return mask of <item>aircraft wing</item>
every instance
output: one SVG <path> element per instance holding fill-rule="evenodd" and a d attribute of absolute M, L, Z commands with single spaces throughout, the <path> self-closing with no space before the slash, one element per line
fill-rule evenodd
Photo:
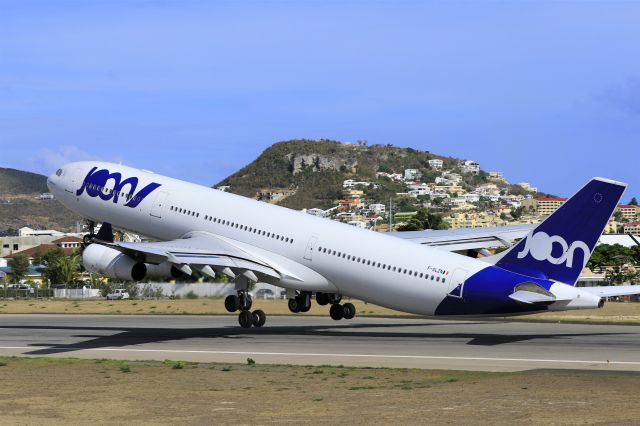
<path fill-rule="evenodd" d="M 460 251 L 504 246 L 508 247 L 512 245 L 512 241 L 523 238 L 537 225 L 527 225 L 519 225 L 499 227 L 475 228 L 464 228 L 452 230 L 434 230 L 395 232 L 388 233 L 389 235 L 448 251 Z"/>
<path fill-rule="evenodd" d="M 610 297 L 630 295 L 640 294 L 640 285 L 621 285 L 617 286 L 614 285 L 610 286 L 605 286 L 583 287 L 579 287 L 579 289 L 601 297 Z"/>
<path fill-rule="evenodd" d="M 296 278 L 273 262 L 258 255 L 246 251 L 223 238 L 208 234 L 206 235 L 197 235 L 169 241 L 143 243 L 97 241 L 99 243 L 111 247 L 139 261 L 154 264 L 159 264 L 166 261 L 171 263 L 184 272 L 190 273 L 188 266 L 192 265 L 206 273 L 211 271 L 207 266 L 232 278 L 243 273 L 253 280 L 257 281 L 251 272 L 268 276 L 273 278 L 280 279 L 285 275 L 291 278 Z"/>

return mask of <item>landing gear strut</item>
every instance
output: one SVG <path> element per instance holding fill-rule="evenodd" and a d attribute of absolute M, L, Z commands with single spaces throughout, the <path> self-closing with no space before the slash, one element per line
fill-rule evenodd
<path fill-rule="evenodd" d="M 89 233 L 90 234 L 85 234 L 83 237 L 83 242 L 85 246 L 86 246 L 92 243 L 94 238 L 95 238 L 95 222 L 91 221 L 88 221 Z"/>
<path fill-rule="evenodd" d="M 250 328 L 251 326 L 258 327 L 262 327 L 266 321 L 266 314 L 261 310 L 256 310 L 252 312 L 250 310 L 252 306 L 252 299 L 249 293 L 244 290 L 239 290 L 236 295 L 230 295 L 225 298 L 225 307 L 228 312 L 233 312 L 240 311 L 238 318 L 238 321 L 241 327 L 246 328 Z"/>

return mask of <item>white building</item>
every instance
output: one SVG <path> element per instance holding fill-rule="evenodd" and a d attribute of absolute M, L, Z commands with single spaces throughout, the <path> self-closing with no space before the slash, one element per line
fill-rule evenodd
<path fill-rule="evenodd" d="M 369 186 L 371 182 L 361 181 L 356 181 L 352 179 L 348 179 L 348 180 L 343 181 L 343 188 L 353 188 L 359 186 Z"/>
<path fill-rule="evenodd" d="M 436 199 L 446 199 L 450 198 L 450 194 L 442 192 L 436 192 L 431 194 L 431 198 Z"/>
<path fill-rule="evenodd" d="M 54 236 L 59 237 L 64 235 L 62 232 L 54 230 L 35 230 L 28 227 L 24 227 L 19 229 L 18 233 L 20 237 L 37 237 Z"/>
<path fill-rule="evenodd" d="M 319 217 L 325 217 L 325 211 L 321 209 L 317 208 L 310 208 L 312 209 L 307 209 L 305 212 L 308 214 L 313 215 Z"/>
<path fill-rule="evenodd" d="M 375 177 L 386 177 L 392 180 L 400 181 L 404 180 L 404 178 L 402 174 L 396 173 L 377 172 Z"/>
<path fill-rule="evenodd" d="M 421 182 L 415 182 L 408 185 L 407 186 L 408 189 L 413 190 L 424 190 L 431 191 L 429 184 Z"/>
<path fill-rule="evenodd" d="M 415 169 L 405 169 L 404 174 L 404 179 L 406 180 L 413 181 L 418 180 L 422 178 L 422 174 L 419 170 Z"/>
<path fill-rule="evenodd" d="M 534 193 L 538 192 L 538 188 L 536 187 L 531 186 L 528 182 L 520 182 L 522 183 L 518 183 L 517 185 L 529 192 L 533 192 Z"/>
<path fill-rule="evenodd" d="M 463 197 L 450 197 L 452 198 L 448 198 L 445 202 L 448 206 L 453 207 L 462 207 L 466 205 L 467 204 L 467 200 Z"/>
<path fill-rule="evenodd" d="M 368 227 L 368 226 L 367 222 L 363 221 L 356 220 L 352 221 L 348 221 L 347 224 L 353 226 L 364 229 L 367 229 Z"/>
<path fill-rule="evenodd" d="M 436 177 L 435 179 L 435 183 L 436 185 L 445 186 L 452 186 L 456 184 L 458 182 L 455 182 L 452 180 L 442 177 Z"/>
<path fill-rule="evenodd" d="M 480 170 L 480 166 L 477 162 L 470 160 L 465 160 L 461 165 L 462 171 L 463 173 L 467 173 L 478 174 Z"/>
<path fill-rule="evenodd" d="M 429 166 L 433 169 L 439 170 L 443 168 L 443 160 L 437 159 L 431 159 L 433 160 L 428 160 L 428 162 Z"/>
<path fill-rule="evenodd" d="M 408 195 L 414 198 L 416 198 L 419 196 L 425 195 L 429 195 L 431 194 L 431 190 L 428 188 L 426 189 L 418 189 L 410 190 L 408 193 Z"/>
<path fill-rule="evenodd" d="M 475 203 L 479 202 L 480 198 L 479 194 L 473 193 L 467 193 L 460 196 L 462 197 L 469 203 Z"/>
<path fill-rule="evenodd" d="M 369 207 L 370 210 L 378 214 L 383 213 L 386 211 L 386 205 L 384 204 L 374 203 L 376 204 L 370 204 Z"/>
<path fill-rule="evenodd" d="M 441 176 L 442 178 L 450 180 L 456 183 L 458 183 L 462 181 L 462 177 L 460 174 L 452 172 L 443 172 Z"/>

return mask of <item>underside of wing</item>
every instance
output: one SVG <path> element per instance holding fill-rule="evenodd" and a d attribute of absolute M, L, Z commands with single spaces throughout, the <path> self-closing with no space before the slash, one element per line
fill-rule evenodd
<path fill-rule="evenodd" d="M 243 250 L 228 241 L 211 235 L 205 236 L 192 236 L 170 241 L 143 243 L 119 242 L 99 242 L 125 254 L 138 261 L 156 265 L 165 262 L 169 262 L 188 274 L 189 266 L 193 266 L 210 275 L 214 270 L 233 278 L 237 275 L 244 274 L 254 281 L 258 281 L 255 273 L 280 280 L 282 275 L 277 266 L 271 264 L 267 261 Z"/>

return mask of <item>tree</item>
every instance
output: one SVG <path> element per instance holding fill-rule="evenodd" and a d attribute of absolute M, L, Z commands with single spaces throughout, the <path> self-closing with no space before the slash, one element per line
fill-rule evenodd
<path fill-rule="evenodd" d="M 420 209 L 417 213 L 415 217 L 411 218 L 405 225 L 399 227 L 397 231 L 414 231 L 428 229 L 448 229 L 449 225 L 446 221 L 444 221 L 441 215 L 432 213 L 425 209 Z"/>
<path fill-rule="evenodd" d="M 517 220 L 523 215 L 524 211 L 524 207 L 521 206 L 511 210 L 510 215 L 515 219 L 513 220 Z"/>
<path fill-rule="evenodd" d="M 638 201 L 637 201 L 636 197 L 632 197 L 631 202 L 630 200 L 629 205 L 633 205 L 637 206 L 638 205 Z"/>
<path fill-rule="evenodd" d="M 75 254 L 75 255 L 61 257 L 56 259 L 53 263 L 49 265 L 47 269 L 50 273 L 50 276 L 57 278 L 51 282 L 57 283 L 72 284 L 77 282 L 79 273 L 80 259 L 79 255 Z"/>
<path fill-rule="evenodd" d="M 41 264 L 46 267 L 44 274 L 47 279 L 51 283 L 57 284 L 60 283 L 67 283 L 68 274 L 65 271 L 66 266 L 62 264 L 67 257 L 62 248 L 56 247 L 49 250 L 40 257 L 42 257 Z"/>
<path fill-rule="evenodd" d="M 22 255 L 16 255 L 8 261 L 8 266 L 11 267 L 13 277 L 15 282 L 19 282 L 27 273 L 29 268 L 29 260 L 26 256 Z"/>

